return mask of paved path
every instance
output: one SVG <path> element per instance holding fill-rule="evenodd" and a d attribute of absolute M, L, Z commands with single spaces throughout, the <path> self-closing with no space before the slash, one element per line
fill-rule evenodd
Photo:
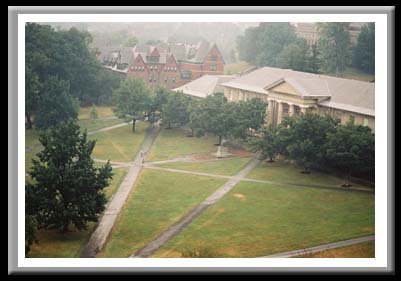
<path fill-rule="evenodd" d="M 244 177 L 238 177 L 238 175 L 232 176 L 219 175 L 210 173 L 191 171 L 155 166 L 150 163 L 145 163 L 144 168 L 159 170 L 178 173 L 199 175 L 202 176 L 206 176 L 219 178 L 232 179 L 237 179 L 241 181 L 270 184 L 283 187 L 292 186 L 304 188 L 312 188 L 332 190 L 347 192 L 366 193 L 374 193 L 374 190 L 365 188 L 348 188 L 333 186 L 326 186 L 309 184 L 293 183 L 281 182 L 262 180 L 252 179 Z"/>
<path fill-rule="evenodd" d="M 81 257 L 86 258 L 93 258 L 103 247 L 106 240 L 109 235 L 117 217 L 123 206 L 131 190 L 135 186 L 134 184 L 142 168 L 142 163 L 150 149 L 160 129 L 160 125 L 154 125 L 148 129 L 147 134 L 140 150 L 145 154 L 139 152 L 129 169 L 127 176 L 126 176 L 110 202 L 97 225 L 96 229 L 92 234 L 88 243 Z"/>
<path fill-rule="evenodd" d="M 144 258 L 149 256 L 157 250 L 172 238 L 178 234 L 190 223 L 197 217 L 201 214 L 211 205 L 215 203 L 220 199 L 228 192 L 244 177 L 254 168 L 259 164 L 260 160 L 254 159 L 248 163 L 246 167 L 239 172 L 236 176 L 231 178 L 222 186 L 211 195 L 204 201 L 181 218 L 181 219 L 171 226 L 157 238 L 138 251 L 138 252 L 131 256 L 133 258 Z"/>
<path fill-rule="evenodd" d="M 132 121 L 128 122 L 126 122 L 115 125 L 108 127 L 103 128 L 86 133 L 89 135 L 94 134 L 100 132 L 111 130 L 117 128 L 125 126 L 132 123 Z"/>
<path fill-rule="evenodd" d="M 342 241 L 332 243 L 304 249 L 297 250 L 286 252 L 260 257 L 261 258 L 287 258 L 302 255 L 309 254 L 322 251 L 327 250 L 343 247 L 352 245 L 375 240 L 375 235 L 370 235 L 372 236 L 361 237 L 359 238 Z"/>
<path fill-rule="evenodd" d="M 110 116 L 108 117 L 99 117 L 94 120 L 101 120 L 116 119 L 120 117 L 115 116 Z M 93 120 L 90 118 L 82 118 L 77 120 L 80 120 L 78 121 L 83 120 Z"/>

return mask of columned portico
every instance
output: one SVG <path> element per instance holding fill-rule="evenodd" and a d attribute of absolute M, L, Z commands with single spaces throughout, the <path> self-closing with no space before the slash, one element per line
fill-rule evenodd
<path fill-rule="evenodd" d="M 292 103 L 288 103 L 289 107 L 289 111 L 288 112 L 290 117 L 294 115 L 294 104 Z"/>
<path fill-rule="evenodd" d="M 283 114 L 283 102 L 281 101 L 277 101 L 278 106 L 277 115 L 277 124 L 280 124 L 282 122 Z"/>

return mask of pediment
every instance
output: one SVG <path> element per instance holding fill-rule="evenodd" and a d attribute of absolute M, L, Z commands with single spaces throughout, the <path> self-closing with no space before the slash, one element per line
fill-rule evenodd
<path fill-rule="evenodd" d="M 269 88 L 268 90 L 270 91 L 274 91 L 274 92 L 286 94 L 298 96 L 302 96 L 303 95 L 292 86 L 292 85 L 285 81 L 283 81 L 274 86 Z"/>

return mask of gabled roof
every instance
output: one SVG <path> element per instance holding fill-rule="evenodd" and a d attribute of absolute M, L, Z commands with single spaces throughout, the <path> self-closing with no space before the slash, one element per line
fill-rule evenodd
<path fill-rule="evenodd" d="M 205 75 L 182 86 L 172 90 L 177 92 L 181 91 L 185 94 L 197 97 L 204 98 L 209 95 L 219 92 L 224 92 L 224 88 L 221 84 L 232 80 L 237 76 L 231 75 Z"/>
<path fill-rule="evenodd" d="M 345 110 L 374 116 L 375 102 L 375 83 L 315 74 L 290 70 L 291 69 L 283 69 L 268 67 L 263 67 L 223 84 L 223 86 L 261 93 L 268 95 L 269 91 L 268 89 L 285 81 L 290 84 L 306 97 L 314 97 L 326 96 L 330 99 L 318 103 L 319 105 L 341 109 Z"/>
<path fill-rule="evenodd" d="M 310 97 L 314 98 L 319 97 L 331 97 L 331 94 L 328 85 L 327 81 L 325 79 L 311 78 L 282 78 L 263 88 L 266 90 L 274 90 L 275 87 L 283 83 L 287 83 L 291 85 L 300 94 L 302 98 L 306 98 Z"/>

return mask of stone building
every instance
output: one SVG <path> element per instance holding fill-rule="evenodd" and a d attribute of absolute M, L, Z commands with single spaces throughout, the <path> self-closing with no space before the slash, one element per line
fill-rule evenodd
<path fill-rule="evenodd" d="M 160 85 L 170 89 L 178 87 L 205 75 L 220 75 L 224 73 L 224 60 L 216 44 L 211 44 L 203 39 L 197 44 L 173 43 L 160 43 L 156 46 L 142 45 L 137 45 L 133 48 L 115 47 L 109 47 L 101 49 L 98 55 L 98 58 L 104 67 L 113 71 L 120 73 L 126 77 L 134 77 L 143 79 L 150 86 Z"/>
<path fill-rule="evenodd" d="M 308 45 L 315 45 L 317 42 L 319 38 L 318 29 L 316 23 L 310 22 L 300 22 L 296 23 L 293 23 L 294 30 L 297 35 L 298 36 L 305 39 L 307 41 Z M 353 23 L 350 23 L 349 29 L 350 37 L 351 44 L 355 45 L 357 43 L 357 39 L 360 33 L 362 28 L 366 23 L 364 22 L 357 22 Z"/>
<path fill-rule="evenodd" d="M 255 97 L 263 99 L 267 104 L 267 121 L 273 124 L 280 124 L 284 116 L 290 116 L 299 114 L 302 112 L 313 112 L 321 114 L 328 114 L 341 120 L 341 123 L 345 123 L 351 119 L 357 124 L 369 126 L 374 133 L 375 127 L 375 84 L 373 83 L 302 72 L 285 69 L 267 67 L 263 67 L 243 76 L 234 79 L 221 85 L 224 86 L 224 93 L 229 101 L 233 101 L 246 100 Z"/>

